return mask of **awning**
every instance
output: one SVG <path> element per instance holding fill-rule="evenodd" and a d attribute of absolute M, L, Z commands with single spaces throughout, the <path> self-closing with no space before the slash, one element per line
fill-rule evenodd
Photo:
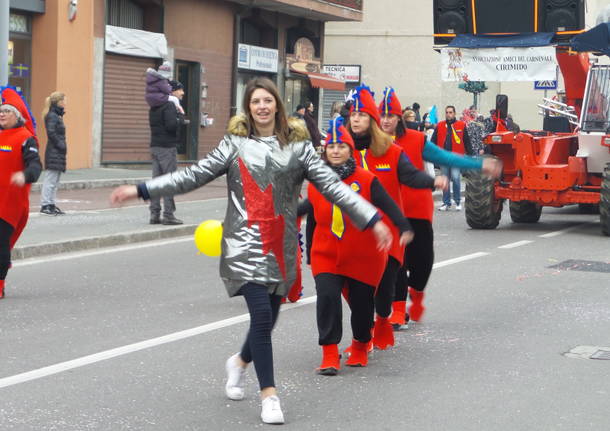
<path fill-rule="evenodd" d="M 571 44 L 573 50 L 581 52 L 600 52 L 609 56 L 610 56 L 610 23 L 602 23 L 592 29 L 573 38 Z"/>
<path fill-rule="evenodd" d="M 345 91 L 345 82 L 341 80 L 335 78 L 329 75 L 318 73 L 307 73 L 311 84 L 315 88 L 321 88 L 330 90 Z"/>

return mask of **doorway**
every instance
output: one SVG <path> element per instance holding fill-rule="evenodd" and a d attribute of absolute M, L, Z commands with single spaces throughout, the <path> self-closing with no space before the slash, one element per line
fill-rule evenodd
<path fill-rule="evenodd" d="M 185 94 L 181 101 L 181 105 L 185 112 L 185 118 L 189 122 L 181 127 L 179 141 L 177 148 L 177 156 L 178 160 L 189 161 L 194 161 L 198 159 L 199 122 L 200 110 L 200 85 L 201 68 L 200 63 L 176 60 L 175 65 L 175 79 L 183 84 Z"/>

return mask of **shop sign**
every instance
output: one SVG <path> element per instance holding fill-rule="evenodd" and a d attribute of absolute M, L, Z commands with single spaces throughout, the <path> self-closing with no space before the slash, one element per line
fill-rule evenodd
<path fill-rule="evenodd" d="M 238 68 L 265 72 L 276 73 L 278 72 L 278 61 L 279 55 L 278 50 L 243 44 L 238 44 Z"/>
<path fill-rule="evenodd" d="M 295 42 L 294 49 L 294 54 L 290 54 L 286 56 L 286 62 L 288 69 L 294 72 L 305 74 L 310 73 L 319 73 L 321 69 L 321 63 L 319 59 L 315 58 L 315 49 L 313 44 L 309 39 L 302 37 Z"/>
<path fill-rule="evenodd" d="M 14 64 L 16 65 L 12 65 L 11 64 L 9 73 L 11 77 L 16 77 L 25 78 L 29 76 L 30 74 L 30 67 L 29 65 L 21 64 Z"/>
<path fill-rule="evenodd" d="M 329 75 L 339 80 L 343 81 L 347 83 L 359 83 L 361 76 L 361 65 L 323 65 L 322 73 Z"/>
<path fill-rule="evenodd" d="M 556 79 L 557 64 L 554 46 L 509 48 L 487 48 L 471 49 L 449 48 L 441 50 L 441 72 L 443 81 L 496 81 L 500 82 L 517 81 L 546 81 Z"/>
<path fill-rule="evenodd" d="M 13 62 L 14 56 L 14 45 L 13 41 L 8 41 L 8 63 L 10 66 Z"/>
<path fill-rule="evenodd" d="M 29 33 L 28 26 L 28 21 L 27 16 L 23 15 L 15 14 L 10 14 L 9 19 L 9 31 L 14 32 L 25 33 Z"/>

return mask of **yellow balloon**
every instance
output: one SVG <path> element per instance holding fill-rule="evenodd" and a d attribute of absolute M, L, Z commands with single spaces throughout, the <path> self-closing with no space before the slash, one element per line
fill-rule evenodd
<path fill-rule="evenodd" d="M 214 257 L 220 256 L 221 252 L 221 243 L 223 230 L 222 223 L 217 220 L 207 220 L 200 224 L 195 231 L 194 236 L 194 241 L 199 251 L 207 256 Z"/>

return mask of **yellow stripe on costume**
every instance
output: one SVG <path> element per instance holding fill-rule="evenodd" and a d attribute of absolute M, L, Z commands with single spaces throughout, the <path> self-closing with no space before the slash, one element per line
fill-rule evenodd
<path fill-rule="evenodd" d="M 332 212 L 332 220 L 331 231 L 337 238 L 341 239 L 343 235 L 345 230 L 345 226 L 341 209 L 337 205 L 333 205 Z"/>
<path fill-rule="evenodd" d="M 461 144 L 461 141 L 457 133 L 453 127 L 451 127 L 451 128 L 453 135 L 455 141 L 457 145 Z"/>
<path fill-rule="evenodd" d="M 369 168 L 366 160 L 367 150 L 360 150 L 362 161 L 362 166 L 365 170 L 369 170 Z"/>

